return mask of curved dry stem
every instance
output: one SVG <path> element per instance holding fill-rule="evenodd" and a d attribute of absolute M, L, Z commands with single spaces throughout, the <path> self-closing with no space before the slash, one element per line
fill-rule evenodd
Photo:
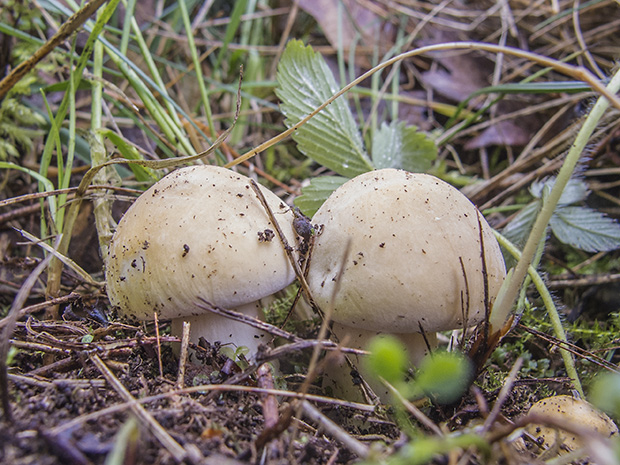
<path fill-rule="evenodd" d="M 537 63 L 542 66 L 549 67 L 576 80 L 587 83 L 594 90 L 608 99 L 616 108 L 620 109 L 620 99 L 607 89 L 601 80 L 581 66 L 573 66 L 557 60 L 515 48 L 478 42 L 448 42 L 450 43 L 437 44 L 423 47 L 400 54 L 376 66 L 360 76 L 336 93 L 295 125 L 256 147 L 242 156 L 225 165 L 225 167 L 229 168 L 245 161 L 288 137 L 335 100 L 377 72 L 405 59 L 432 52 L 448 50 L 474 50 L 508 54 Z"/>

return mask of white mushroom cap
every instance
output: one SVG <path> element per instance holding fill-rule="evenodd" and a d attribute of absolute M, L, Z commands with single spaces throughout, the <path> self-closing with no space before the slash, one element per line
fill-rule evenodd
<path fill-rule="evenodd" d="M 120 313 L 143 320 L 152 319 L 155 311 L 161 319 L 171 319 L 203 313 L 197 306 L 200 297 L 215 305 L 227 308 L 235 308 L 270 295 L 284 288 L 294 280 L 295 275 L 278 236 L 270 236 L 275 229 L 251 185 L 249 178 L 227 169 L 205 165 L 179 169 L 160 180 L 140 196 L 129 209 L 120 222 L 111 243 L 106 273 L 108 295 L 112 304 L 118 306 Z M 277 196 L 264 188 L 260 188 L 290 245 L 295 246 L 295 234 L 292 227 L 293 213 Z M 259 232 L 266 240 L 259 241 Z"/>
<path fill-rule="evenodd" d="M 529 413 L 542 415 L 562 425 L 573 425 L 589 433 L 595 433 L 607 438 L 618 434 L 618 427 L 606 414 L 598 410 L 585 400 L 575 398 L 568 395 L 559 395 L 541 399 L 530 408 Z M 527 427 L 527 431 L 539 441 L 541 445 L 548 449 L 558 446 L 557 452 L 563 453 L 569 450 L 575 450 L 584 446 L 584 440 L 574 433 L 549 426 L 532 424 Z"/>
<path fill-rule="evenodd" d="M 333 305 L 333 320 L 339 323 L 368 330 L 395 333 L 419 332 L 421 326 L 427 333 L 463 327 L 465 319 L 469 326 L 482 321 L 485 315 L 484 282 L 479 223 L 482 227 L 488 280 L 488 290 L 491 303 L 497 294 L 505 275 L 505 267 L 501 251 L 489 225 L 473 204 L 455 188 L 433 176 L 392 169 L 383 169 L 363 174 L 345 183 L 332 194 L 316 213 L 312 222 L 323 226 L 323 231 L 316 239 L 311 258 L 308 281 L 314 300 L 322 307 Z M 350 239 L 350 253 L 340 279 L 339 289 L 332 301 L 336 281 L 343 259 L 343 253 Z"/>

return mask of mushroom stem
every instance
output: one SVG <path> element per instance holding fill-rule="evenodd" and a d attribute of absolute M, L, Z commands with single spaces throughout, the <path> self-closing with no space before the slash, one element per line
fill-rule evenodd
<path fill-rule="evenodd" d="M 365 400 L 361 389 L 352 376 L 351 369 L 346 361 L 342 361 L 336 369 L 331 369 L 328 375 L 324 376 L 323 386 L 331 389 L 336 397 L 363 402 Z M 411 364 L 415 366 L 433 349 L 437 346 L 437 340 L 436 333 L 426 333 L 426 339 L 419 333 L 389 333 L 398 338 L 405 345 Z M 332 327 L 332 332 L 339 342 L 348 347 L 365 349 L 372 338 L 387 335 L 379 331 L 372 331 L 356 328 L 333 322 Z M 387 387 L 367 370 L 362 356 L 354 355 L 348 355 L 354 368 L 383 403 L 388 403 L 390 399 L 390 394 Z"/>
<path fill-rule="evenodd" d="M 183 322 L 189 322 L 191 326 L 190 335 L 190 341 L 197 345 L 201 337 L 211 344 L 218 342 L 224 347 L 231 347 L 235 352 L 238 347 L 245 347 L 249 350 L 248 354 L 255 355 L 260 344 L 266 344 L 269 340 L 269 334 L 247 323 L 213 313 L 207 312 L 201 315 L 184 317 L 173 319 L 171 325 L 171 334 L 180 334 Z M 247 316 L 263 322 L 264 318 L 262 309 L 265 305 L 265 298 L 257 301 L 237 307 L 234 310 Z"/>

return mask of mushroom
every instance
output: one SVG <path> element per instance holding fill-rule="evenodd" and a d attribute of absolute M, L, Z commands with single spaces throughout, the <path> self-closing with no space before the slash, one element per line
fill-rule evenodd
<path fill-rule="evenodd" d="M 618 434 L 618 427 L 606 414 L 596 409 L 587 401 L 567 395 L 559 395 L 542 399 L 532 405 L 529 411 L 529 415 L 534 415 L 540 418 L 546 418 L 549 422 L 549 427 L 538 424 L 530 424 L 525 430 L 535 438 L 537 443 L 546 450 L 554 451 L 559 455 L 581 448 L 585 445 L 584 438 L 579 433 L 589 435 L 593 434 L 607 438 Z M 566 430 L 558 428 L 561 425 L 566 426 Z"/>
<path fill-rule="evenodd" d="M 364 342 L 375 334 L 392 333 L 405 342 L 414 363 L 419 361 L 433 344 L 436 332 L 475 325 L 485 319 L 485 300 L 491 306 L 505 277 L 504 260 L 491 228 L 474 205 L 454 187 L 433 176 L 392 169 L 383 169 L 365 173 L 350 180 L 337 189 L 315 213 L 312 222 L 323 226 L 323 231 L 316 239 L 312 250 L 308 282 L 314 300 L 321 308 L 333 308 L 334 334 L 341 340 L 347 334 L 354 343 Z M 350 252 L 348 257 L 342 257 L 348 243 Z M 485 257 L 486 275 L 483 271 L 482 249 Z M 420 334 L 425 332 L 429 345 Z"/>
<path fill-rule="evenodd" d="M 173 319 L 173 334 L 184 320 L 191 322 L 191 341 L 196 342 L 201 336 L 209 341 L 248 347 L 253 354 L 265 337 L 265 333 L 241 322 L 214 314 L 204 308 L 204 301 L 257 318 L 261 316 L 261 300 L 288 286 L 295 278 L 295 274 L 267 213 L 247 177 L 222 167 L 201 165 L 178 169 L 153 185 L 136 200 L 119 222 L 110 246 L 106 272 L 107 290 L 111 303 L 117 306 L 120 314 L 140 320 L 153 319 L 154 312 L 162 319 Z M 264 197 L 289 244 L 294 247 L 296 238 L 292 225 L 294 214 L 275 194 L 260 186 Z"/>

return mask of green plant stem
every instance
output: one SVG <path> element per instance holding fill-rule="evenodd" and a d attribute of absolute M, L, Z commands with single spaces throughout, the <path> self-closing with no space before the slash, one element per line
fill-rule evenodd
<path fill-rule="evenodd" d="M 156 88 L 166 108 L 165 110 L 138 76 L 138 68 L 133 63 L 131 68 L 129 59 L 121 55 L 119 51 L 111 46 L 105 39 L 101 39 L 110 58 L 118 67 L 139 95 L 149 112 L 169 141 L 175 143 L 182 154 L 192 155 L 196 153 L 182 129 L 177 109 L 171 98 L 170 98 L 140 29 L 133 15 L 130 20 L 135 39 L 140 49 L 148 69 L 152 76 L 149 83 Z M 75 10 L 78 6 L 74 0 L 67 0 L 67 4 Z M 85 24 L 86 30 L 92 30 L 93 24 L 88 20 Z M 113 3 L 118 3 L 119 0 L 114 0 Z"/>
<path fill-rule="evenodd" d="M 130 20 L 134 38 L 140 50 L 142 59 L 143 58 L 152 78 L 157 85 L 160 92 L 163 92 L 162 96 L 168 97 L 167 89 L 149 49 L 134 15 Z M 163 102 L 167 109 L 171 118 L 177 126 L 180 126 L 180 121 L 174 108 L 169 99 L 165 98 Z"/>
<path fill-rule="evenodd" d="M 93 61 L 93 76 L 96 78 L 91 81 L 92 88 L 91 117 L 91 131 L 89 138 L 91 149 L 91 166 L 96 166 L 102 164 L 106 161 L 107 155 L 101 130 L 103 126 L 102 122 L 103 86 L 103 68 L 104 46 L 100 39 L 95 43 Z M 108 246 L 112 236 L 111 226 L 114 222 L 112 215 L 111 202 L 105 190 L 102 196 L 96 196 L 93 201 L 93 211 L 99 245 L 100 255 L 106 264 L 108 253 Z M 93 181 L 105 186 L 113 175 L 114 167 L 106 167 L 96 174 Z"/>
<path fill-rule="evenodd" d="M 551 295 L 542 278 L 533 266 L 529 265 L 527 269 L 528 276 L 534 284 L 543 301 L 552 325 L 556 338 L 563 342 L 567 343 L 567 338 L 558 312 Z M 572 355 L 568 350 L 560 346 L 560 352 L 564 362 L 567 374 L 573 381 L 575 388 L 584 398 L 584 393 Z M 520 261 L 522 260 L 522 255 L 516 246 L 498 232 L 494 231 L 496 237 L 501 246 L 507 250 L 511 255 Z"/>
<path fill-rule="evenodd" d="M 125 8 L 125 14 L 124 18 L 122 34 L 119 49 L 122 55 L 126 55 L 128 47 L 131 25 L 131 18 L 134 14 L 136 4 L 138 0 L 130 0 L 126 1 L 122 1 Z"/>
<path fill-rule="evenodd" d="M 65 97 L 68 103 L 69 119 L 69 138 L 67 144 L 67 157 L 63 167 L 62 150 L 56 152 L 59 189 L 67 189 L 70 183 L 75 150 L 76 130 L 76 103 L 75 96 L 78 82 L 81 77 L 86 61 L 81 58 L 75 68 L 71 60 L 71 70 L 69 78 L 69 86 Z M 56 230 L 63 232 L 57 249 L 60 254 L 67 255 L 70 240 L 75 220 L 67 213 L 66 194 L 59 194 L 58 200 L 59 207 L 55 223 Z M 60 285 L 63 263 L 55 256 L 49 263 L 46 291 L 49 296 L 58 297 L 60 293 Z M 58 318 L 58 306 L 53 306 L 46 313 L 54 319 Z M 59 146 L 59 132 L 49 137 L 54 138 Z M 66 215 L 68 220 L 64 221 Z"/>
<path fill-rule="evenodd" d="M 77 82 L 78 84 L 83 70 L 79 70 L 80 75 L 74 74 L 78 71 L 73 68 L 70 74 L 68 93 L 69 107 L 69 137 L 67 143 L 67 156 L 63 167 L 62 165 L 61 152 L 57 152 L 58 166 L 58 185 L 60 189 L 65 189 L 69 187 L 71 179 L 73 164 L 75 156 L 76 130 L 76 102 Z M 58 201 L 60 208 L 58 212 L 57 223 L 57 228 L 65 234 L 71 233 L 71 231 L 64 231 L 64 224 L 65 206 L 67 194 L 61 194 Z M 55 135 L 58 137 L 59 133 Z"/>
<path fill-rule="evenodd" d="M 90 56 L 96 41 L 103 28 L 114 12 L 119 0 L 111 0 L 106 6 L 95 24 L 92 28 L 83 51 L 79 58 L 75 67 L 70 76 L 71 84 L 68 94 L 63 98 L 55 118 L 58 129 L 66 115 L 69 102 L 73 100 L 72 120 L 75 125 L 75 99 L 75 90 Z M 73 228 L 79 212 L 80 200 L 79 195 L 75 202 L 71 204 L 65 216 L 62 226 L 62 238 L 57 248 L 58 252 L 63 255 L 67 254 Z M 62 262 L 54 259 L 49 267 L 46 293 L 55 298 L 59 293 L 62 268 Z M 44 154 L 51 153 L 52 144 L 59 138 L 57 133 L 47 138 Z M 57 318 L 57 307 L 51 307 L 47 314 L 52 318 Z M 69 145 L 72 157 L 73 150 L 70 146 L 75 144 L 74 132 Z M 48 169 L 44 166 L 45 158 L 41 162 L 42 173 Z M 64 173 L 65 176 L 70 176 L 70 165 L 67 164 L 69 174 Z"/>
<path fill-rule="evenodd" d="M 529 274 L 525 279 L 523 286 L 521 288 L 517 302 L 516 314 L 520 314 L 522 312 L 525 306 L 527 288 L 528 288 L 531 281 Z M 535 256 L 532 263 L 532 267 L 536 269 L 540 263 L 546 242 L 546 233 L 541 239 L 538 246 Z"/>
<path fill-rule="evenodd" d="M 598 123 L 609 105 L 609 101 L 604 97 L 600 97 L 585 120 L 574 141 L 559 172 L 555 183 L 535 221 L 520 258 L 505 291 L 494 304 L 490 319 L 491 332 L 502 327 L 507 319 L 519 290 L 523 283 L 529 267 L 533 259 L 539 244 L 545 233 L 551 217 L 565 187 L 572 175 L 583 151 Z M 620 88 L 620 70 L 614 76 L 606 89 L 607 93 L 616 94 Z"/>
<path fill-rule="evenodd" d="M 202 69 L 194 40 L 193 33 L 185 0 L 179 0 L 178 4 L 180 8 L 182 18 L 185 29 L 188 42 L 188 46 L 190 51 L 199 88 L 205 111 L 207 122 L 211 137 L 215 137 L 215 129 L 212 116 L 212 111 L 210 105 L 208 93 L 205 85 L 205 81 L 202 74 Z"/>

